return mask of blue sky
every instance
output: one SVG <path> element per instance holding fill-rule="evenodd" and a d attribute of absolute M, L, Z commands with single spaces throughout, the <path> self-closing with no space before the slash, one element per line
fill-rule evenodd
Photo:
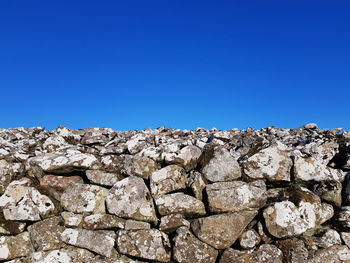
<path fill-rule="evenodd" d="M 184 129 L 194 129 L 198 127 L 225 129 L 250 127 L 261 128 L 273 125 L 285 128 L 294 128 L 309 122 L 316 122 L 322 128 L 342 127 L 350 131 L 350 1 L 198 1 L 130 0 L 126 1 L 54 0 L 0 0 L 0 91 L 1 105 L 0 128 L 43 126 L 51 130 L 62 124 L 71 128 L 83 128 L 95 126 L 108 127 L 120 130 L 151 128 L 162 126 Z"/>

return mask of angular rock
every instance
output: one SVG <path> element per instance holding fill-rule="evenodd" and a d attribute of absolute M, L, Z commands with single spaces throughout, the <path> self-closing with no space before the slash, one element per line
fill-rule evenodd
<path fill-rule="evenodd" d="M 142 178 L 134 176 L 130 176 L 116 183 L 110 190 L 108 195 L 106 199 L 106 203 L 109 213 L 114 214 L 121 217 L 150 222 L 157 222 L 157 218 L 156 216 L 152 199 L 148 189 Z"/>
<path fill-rule="evenodd" d="M 309 252 L 305 246 L 304 242 L 303 241 L 296 238 L 292 238 L 292 239 L 279 240 L 276 242 L 276 246 L 283 252 L 283 262 L 292 263 L 307 263 L 308 261 Z"/>
<path fill-rule="evenodd" d="M 63 221 L 61 217 L 52 217 L 35 223 L 29 227 L 29 231 L 33 246 L 38 251 L 44 251 L 56 249 L 60 248 L 62 245 L 61 234 L 65 229 L 63 225 Z"/>
<path fill-rule="evenodd" d="M 328 229 L 323 233 L 319 236 L 304 236 L 303 239 L 306 244 L 310 249 L 327 248 L 336 245 L 341 245 L 342 243 L 340 236 L 338 232 L 332 229 Z"/>
<path fill-rule="evenodd" d="M 0 198 L 0 207 L 3 208 L 3 213 L 6 220 L 17 220 L 38 221 L 41 217 L 45 217 L 55 212 L 55 207 L 52 201 L 46 196 L 41 194 L 38 190 L 31 186 L 31 181 L 27 178 L 23 178 L 16 181 L 12 181 L 7 188 L 4 194 Z"/>
<path fill-rule="evenodd" d="M 122 230 L 118 231 L 117 244 L 119 252 L 130 256 L 134 256 L 139 258 L 157 261 L 164 262 L 170 261 L 171 253 L 171 247 L 170 242 L 166 234 L 156 229 L 152 229 L 148 230 Z"/>
<path fill-rule="evenodd" d="M 186 188 L 186 179 L 187 177 L 185 171 L 182 167 L 175 165 L 169 165 L 161 169 L 152 173 L 150 177 L 150 186 L 151 192 L 153 196 L 157 196 L 165 194 L 177 190 Z"/>
<path fill-rule="evenodd" d="M 253 179 L 263 179 L 265 178 L 270 181 L 290 181 L 290 171 L 293 164 L 292 160 L 287 152 L 284 150 L 286 147 L 280 144 L 276 144 L 278 145 L 271 146 L 260 151 L 247 159 L 243 164 L 244 173 L 249 177 Z"/>
<path fill-rule="evenodd" d="M 86 175 L 90 182 L 96 184 L 107 186 L 112 186 L 117 182 L 125 178 L 121 175 L 117 173 L 106 172 L 102 170 L 87 170 L 86 173 Z"/>
<path fill-rule="evenodd" d="M 346 245 L 350 248 L 350 232 L 342 232 L 340 233 L 341 237 L 341 238 L 345 244 Z"/>
<path fill-rule="evenodd" d="M 0 162 L 0 195 L 4 193 L 6 188 L 10 183 L 14 176 L 22 175 L 24 172 L 24 168 L 23 164 L 19 163 L 11 163 L 6 161 L 5 159 L 1 159 Z"/>
<path fill-rule="evenodd" d="M 200 240 L 217 249 L 224 249 L 230 247 L 237 239 L 241 234 L 245 228 L 257 214 L 257 211 L 244 211 L 240 212 L 215 215 L 207 217 L 196 219 L 191 223 L 191 227 L 194 233 Z"/>
<path fill-rule="evenodd" d="M 232 181 L 241 177 L 241 169 L 238 163 L 234 157 L 230 155 L 229 151 L 225 148 L 221 146 L 211 147 L 204 152 L 204 155 L 201 161 L 201 168 L 202 166 L 201 172 L 207 180 L 211 182 L 215 182 Z"/>
<path fill-rule="evenodd" d="M 251 229 L 244 232 L 242 234 L 239 238 L 240 246 L 245 249 L 249 249 L 253 248 L 260 243 L 261 239 L 259 235 L 255 230 Z"/>
<path fill-rule="evenodd" d="M 29 256 L 33 251 L 30 240 L 29 234 L 28 232 L 24 232 L 15 236 L 0 236 L 0 260 L 8 260 L 16 258 L 21 257 Z"/>
<path fill-rule="evenodd" d="M 160 215 L 179 214 L 186 216 L 194 216 L 203 215 L 206 213 L 205 208 L 203 202 L 189 195 L 183 194 L 185 193 L 178 193 L 168 194 L 156 198 L 155 201 L 158 211 Z"/>
<path fill-rule="evenodd" d="M 131 137 L 126 143 L 128 150 L 131 154 L 135 154 L 146 148 L 150 146 L 150 145 L 146 140 L 146 135 L 142 133 L 138 133 Z"/>
<path fill-rule="evenodd" d="M 129 219 L 130 220 L 126 220 L 125 225 L 125 230 L 136 230 L 147 229 L 151 229 L 151 228 L 150 224 L 146 222 L 133 220 Z"/>
<path fill-rule="evenodd" d="M 184 219 L 182 215 L 180 214 L 173 214 L 169 215 L 161 217 L 161 221 L 158 229 L 168 234 L 173 232 L 176 231 L 177 228 L 184 226 L 188 228 L 190 227 L 190 222 Z"/>
<path fill-rule="evenodd" d="M 309 257 L 308 262 L 313 263 L 322 263 L 329 262 L 336 263 L 349 262 L 350 260 L 350 250 L 347 246 L 343 245 L 338 245 L 327 248 L 316 250 L 313 255 Z"/>
<path fill-rule="evenodd" d="M 198 199 L 201 200 L 203 199 L 203 191 L 205 188 L 207 184 L 207 180 L 198 172 L 193 170 L 194 171 L 191 171 L 188 179 L 186 183 L 187 187 L 191 188 L 192 191 L 194 196 Z"/>
<path fill-rule="evenodd" d="M 51 136 L 48 138 L 46 140 L 42 145 L 44 150 L 49 153 L 57 151 L 59 149 L 64 148 L 69 146 L 69 145 L 63 137 L 59 135 L 53 135 L 55 136 Z"/>
<path fill-rule="evenodd" d="M 81 225 L 83 221 L 83 215 L 79 214 L 76 214 L 72 212 L 62 212 L 61 215 L 64 220 L 64 225 L 70 227 L 77 227 Z"/>
<path fill-rule="evenodd" d="M 100 230 L 95 230 L 95 231 L 83 229 L 77 229 L 67 228 L 61 235 L 62 240 L 66 243 L 75 246 L 88 249 L 101 255 L 108 257 L 112 256 L 112 251 L 114 246 L 116 235 L 114 231 Z"/>
<path fill-rule="evenodd" d="M 196 146 L 192 145 L 188 145 L 190 146 L 186 146 L 180 150 L 176 151 L 177 152 L 165 154 L 165 160 L 167 163 L 171 163 L 180 165 L 184 167 L 187 171 L 192 169 L 196 167 L 202 153 L 201 149 Z"/>
<path fill-rule="evenodd" d="M 0 235 L 2 234 L 11 235 L 15 235 L 23 232 L 25 228 L 26 224 L 27 223 L 23 222 L 9 221 L 5 219 L 3 214 L 4 213 L 0 212 Z"/>
<path fill-rule="evenodd" d="M 225 250 L 219 262 L 222 263 L 247 263 L 245 262 L 254 263 L 258 263 L 262 262 L 267 263 L 283 263 L 283 256 L 282 251 L 277 248 L 276 246 L 268 244 L 263 244 L 255 251 L 242 251 L 229 248 Z"/>
<path fill-rule="evenodd" d="M 99 230 L 106 229 L 113 229 L 117 228 L 124 229 L 125 225 L 125 220 L 114 215 L 104 214 L 92 214 L 94 215 L 85 216 L 83 220 L 83 228 L 92 230 L 99 229 Z"/>
<path fill-rule="evenodd" d="M 216 183 L 208 185 L 207 184 L 206 191 L 208 198 L 209 207 L 210 211 L 215 212 L 234 212 L 244 210 L 255 210 L 263 206 L 266 202 L 266 186 L 263 180 L 259 180 L 250 183 L 246 183 L 241 181 L 225 182 Z"/>
<path fill-rule="evenodd" d="M 123 173 L 124 173 L 130 176 L 138 176 L 142 178 L 147 179 L 152 173 L 158 169 L 158 166 L 156 162 L 150 158 L 136 155 L 134 156 L 129 155 L 125 155 L 124 157 L 123 166 Z"/>
<path fill-rule="evenodd" d="M 181 227 L 177 229 L 175 238 L 174 239 L 173 256 L 176 261 L 180 263 L 192 263 L 196 262 L 207 263 L 214 263 L 218 255 L 218 251 L 213 248 L 205 243 L 196 238 L 186 227 Z"/>
<path fill-rule="evenodd" d="M 105 155 L 107 156 L 102 156 L 101 159 L 102 170 L 113 173 L 122 174 L 123 166 L 123 157 L 121 156 L 109 155 Z M 96 170 L 98 169 L 93 169 Z"/>
<path fill-rule="evenodd" d="M 325 181 L 314 185 L 314 189 L 313 192 L 319 196 L 324 200 L 329 202 L 334 205 L 338 207 L 340 207 L 342 202 L 342 185 L 340 182 L 332 181 Z"/>
<path fill-rule="evenodd" d="M 85 184 L 73 183 L 65 190 L 61 197 L 61 204 L 64 209 L 70 212 L 79 213 L 96 213 L 98 214 L 105 213 L 105 200 L 108 193 L 108 189 L 98 186 Z"/>
<path fill-rule="evenodd" d="M 58 200 L 60 200 L 61 196 L 66 188 L 68 188 L 69 185 L 73 183 L 83 183 L 83 179 L 79 176 L 64 176 L 48 175 L 44 175 L 40 180 L 40 186 L 47 190 Z"/>

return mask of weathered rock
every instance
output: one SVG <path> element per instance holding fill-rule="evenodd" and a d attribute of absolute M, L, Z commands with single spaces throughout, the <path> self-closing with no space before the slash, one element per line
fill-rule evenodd
<path fill-rule="evenodd" d="M 218 251 L 213 248 L 205 243 L 196 238 L 186 227 L 181 227 L 177 229 L 175 238 L 174 239 L 173 256 L 176 261 L 180 263 L 191 263 L 195 262 L 208 263 L 214 263 L 218 255 Z"/>
<path fill-rule="evenodd" d="M 44 251 L 56 249 L 60 248 L 62 244 L 61 235 L 65 228 L 63 226 L 63 221 L 61 217 L 52 217 L 35 223 L 29 227 L 29 231 L 33 246 L 38 251 Z"/>
<path fill-rule="evenodd" d="M 146 148 L 150 146 L 150 145 L 146 140 L 146 135 L 142 133 L 138 133 L 131 137 L 126 143 L 128 150 L 131 154 L 135 154 Z"/>
<path fill-rule="evenodd" d="M 253 248 L 260 243 L 261 239 L 259 235 L 255 230 L 251 229 L 242 233 L 242 234 L 239 238 L 240 246 L 245 249 L 249 249 Z"/>
<path fill-rule="evenodd" d="M 30 241 L 29 233 L 28 232 L 24 232 L 15 236 L 0 236 L 0 260 L 8 260 L 16 258 L 21 257 L 29 256 L 33 251 Z"/>
<path fill-rule="evenodd" d="M 10 183 L 14 176 L 22 175 L 24 172 L 24 168 L 23 164 L 19 163 L 14 163 L 8 162 L 4 159 L 1 159 L 0 162 L 0 195 L 4 193 L 6 188 Z"/>
<path fill-rule="evenodd" d="M 293 164 L 292 160 L 287 152 L 285 151 L 286 147 L 281 144 L 276 144 L 278 145 L 271 146 L 260 151 L 247 159 L 243 164 L 244 173 L 249 177 L 253 179 L 261 179 L 265 178 L 270 181 L 290 181 L 290 171 Z"/>
<path fill-rule="evenodd" d="M 55 135 L 47 138 L 45 142 L 44 142 L 42 146 L 45 151 L 50 153 L 69 146 L 69 145 L 63 137 L 59 135 Z"/>
<path fill-rule="evenodd" d="M 161 169 L 152 173 L 150 177 L 150 184 L 151 192 L 153 196 L 157 196 L 165 194 L 177 190 L 186 188 L 186 175 L 185 170 L 181 167 L 177 165 L 169 165 Z"/>
<path fill-rule="evenodd" d="M 64 176 L 48 175 L 44 175 L 40 180 L 40 186 L 47 190 L 58 200 L 60 200 L 61 196 L 63 193 L 65 189 L 67 189 L 70 184 L 75 183 L 83 183 L 83 179 L 79 176 Z"/>
<path fill-rule="evenodd" d="M 124 158 L 121 156 L 111 155 L 101 156 L 101 162 L 102 170 L 113 173 L 122 174 L 123 166 L 123 162 Z M 95 168 L 94 170 L 96 170 Z"/>
<path fill-rule="evenodd" d="M 186 183 L 187 187 L 191 188 L 192 191 L 194 196 L 198 199 L 201 200 L 203 199 L 203 191 L 205 188 L 207 184 L 207 180 L 198 172 L 193 170 L 194 171 L 191 171 L 187 181 Z"/>
<path fill-rule="evenodd" d="M 173 214 L 169 215 L 161 217 L 161 221 L 158 229 L 166 233 L 170 233 L 174 232 L 177 228 L 184 226 L 188 228 L 190 227 L 190 222 L 184 219 L 182 215 L 180 214 Z"/>
<path fill-rule="evenodd" d="M 208 244 L 217 249 L 224 249 L 230 247 L 237 239 L 246 227 L 257 214 L 257 211 L 242 211 L 240 212 L 232 213 L 216 215 L 196 219 L 191 223 L 191 227 L 195 235 L 202 241 Z"/>
<path fill-rule="evenodd" d="M 104 144 L 106 143 L 116 135 L 116 131 L 112 130 L 114 129 L 106 128 L 98 128 L 94 127 L 92 128 L 88 128 L 86 131 L 85 135 L 82 137 L 81 142 L 83 144 L 89 145 L 94 144 Z"/>
<path fill-rule="evenodd" d="M 124 156 L 123 165 L 123 173 L 124 173 L 130 176 L 138 176 L 147 179 L 152 173 L 158 169 L 157 163 L 154 160 L 150 158 L 137 155 L 134 156 L 130 155 L 126 155 Z"/>
<path fill-rule="evenodd" d="M 83 215 L 79 214 L 76 214 L 72 212 L 62 212 L 61 215 L 64 220 L 64 225 L 70 227 L 77 227 L 81 225 L 83 221 Z"/>
<path fill-rule="evenodd" d="M 341 237 L 341 238 L 345 244 L 346 245 L 350 248 L 350 232 L 342 232 L 340 233 Z"/>
<path fill-rule="evenodd" d="M 125 220 L 114 215 L 104 214 L 92 214 L 94 215 L 89 215 L 84 217 L 83 222 L 83 228 L 88 229 L 94 230 L 97 229 L 101 230 L 104 229 L 113 229 L 117 228 L 124 229 L 125 225 Z"/>
<path fill-rule="evenodd" d="M 111 188 L 107 197 L 106 202 L 109 213 L 111 213 L 121 217 L 150 222 L 157 222 L 157 218 L 156 216 L 152 199 L 148 189 L 142 178 L 134 176 L 130 176 L 118 182 Z"/>
<path fill-rule="evenodd" d="M 100 230 L 95 230 L 95 231 L 83 229 L 77 229 L 67 228 L 61 235 L 63 242 L 75 246 L 88 249 L 99 254 L 107 257 L 111 256 L 115 241 L 116 235 L 114 231 Z"/>
<path fill-rule="evenodd" d="M 23 178 L 16 181 L 12 181 L 8 187 L 5 192 L 0 198 L 0 207 L 3 208 L 3 213 L 6 220 L 17 220 L 38 221 L 42 217 L 46 217 L 55 212 L 55 207 L 52 201 L 46 196 L 41 194 L 38 190 L 31 186 L 31 181 L 27 178 Z"/>
<path fill-rule="evenodd" d="M 290 263 L 307 263 L 308 259 L 309 253 L 303 241 L 296 238 L 292 238 L 292 239 L 279 240 L 276 242 L 276 246 L 283 252 L 283 262 Z"/>
<path fill-rule="evenodd" d="M 338 232 L 332 229 L 329 229 L 323 233 L 319 236 L 304 236 L 303 239 L 305 243 L 310 249 L 327 248 L 336 245 L 341 245 L 342 243 L 340 236 Z"/>
<path fill-rule="evenodd" d="M 321 263 L 330 262 L 334 263 L 349 262 L 350 260 L 350 250 L 347 246 L 341 245 L 337 245 L 328 248 L 316 250 L 312 256 L 308 259 L 308 263 Z"/>
<path fill-rule="evenodd" d="M 329 202 L 334 205 L 338 207 L 340 207 L 342 202 L 342 185 L 340 182 L 332 181 L 325 181 L 314 185 L 314 189 L 313 192 L 319 196 L 324 200 Z"/>
<path fill-rule="evenodd" d="M 264 244 L 259 247 L 256 251 L 242 251 L 229 248 L 225 250 L 220 260 L 220 263 L 247 263 L 245 262 L 254 263 L 283 263 L 283 256 L 282 251 L 277 248 L 276 246 L 268 244 Z"/>
<path fill-rule="evenodd" d="M 20 233 L 24 231 L 26 224 L 27 223 L 23 222 L 9 221 L 5 219 L 3 214 L 4 213 L 0 212 L 0 235 L 2 234 L 11 235 L 15 235 Z"/>
<path fill-rule="evenodd" d="M 258 232 L 260 236 L 264 243 L 268 244 L 272 242 L 272 239 L 270 234 L 269 234 L 265 224 L 263 224 L 260 220 L 257 224 L 258 230 Z"/>
<path fill-rule="evenodd" d="M 155 201 L 158 211 L 162 215 L 177 214 L 181 214 L 185 216 L 194 216 L 203 215 L 206 213 L 205 208 L 203 202 L 189 195 L 183 194 L 185 193 L 178 193 L 168 194 L 156 198 Z"/>
<path fill-rule="evenodd" d="M 117 182 L 123 179 L 124 179 L 124 177 L 118 173 L 106 172 L 102 170 L 87 170 L 86 173 L 86 175 L 90 182 L 96 184 L 107 186 L 112 186 Z"/>
<path fill-rule="evenodd" d="M 151 229 L 151 227 L 150 223 L 145 222 L 141 221 L 139 221 L 128 219 L 130 220 L 126 220 L 125 225 L 125 230 L 136 230 L 147 229 Z"/>
<path fill-rule="evenodd" d="M 171 253 L 171 246 L 167 235 L 164 233 L 156 229 L 152 229 L 148 230 L 122 230 L 118 231 L 117 243 L 118 249 L 120 253 L 145 259 L 153 260 L 162 262 L 166 262 L 170 261 Z"/>
<path fill-rule="evenodd" d="M 241 181 L 228 182 L 224 182 L 211 184 L 206 186 L 206 191 L 208 198 L 209 207 L 210 211 L 215 212 L 233 212 L 250 209 L 251 210 L 255 210 L 263 206 L 266 202 L 266 186 L 264 181 L 259 180 L 250 183 L 246 183 Z"/>
<path fill-rule="evenodd" d="M 187 171 L 192 169 L 196 167 L 202 153 L 201 149 L 196 146 L 192 145 L 188 145 L 190 146 L 186 146 L 180 150 L 176 151 L 177 152 L 165 154 L 165 162 L 177 164 L 183 166 Z"/>
<path fill-rule="evenodd" d="M 108 193 L 108 189 L 98 186 L 85 184 L 73 183 L 65 190 L 61 197 L 61 203 L 62 207 L 68 211 L 78 213 L 105 213 L 105 200 Z"/>
<path fill-rule="evenodd" d="M 201 171 L 205 178 L 212 182 L 232 181 L 241 177 L 241 169 L 238 163 L 235 158 L 231 156 L 229 152 L 226 148 L 219 146 L 215 147 L 211 147 L 205 151 L 201 163 L 202 168 Z"/>

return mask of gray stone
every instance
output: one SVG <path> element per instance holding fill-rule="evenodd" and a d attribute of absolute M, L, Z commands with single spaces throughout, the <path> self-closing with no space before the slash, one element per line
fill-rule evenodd
<path fill-rule="evenodd" d="M 190 227 L 190 222 L 184 219 L 182 215 L 180 214 L 173 214 L 169 215 L 161 217 L 161 221 L 158 229 L 166 233 L 171 233 L 175 231 L 176 231 L 177 228 L 184 226 L 188 228 Z"/>
<path fill-rule="evenodd" d="M 239 242 L 241 247 L 245 249 L 249 249 L 253 248 L 260 243 L 261 239 L 259 235 L 254 229 L 250 229 L 242 233 L 242 234 L 239 238 Z"/>
<path fill-rule="evenodd" d="M 90 230 L 100 229 L 98 230 L 105 229 L 113 229 L 117 228 L 124 229 L 125 225 L 125 219 L 120 218 L 114 215 L 106 214 L 93 214 L 84 217 L 82 226 L 86 229 L 92 229 Z"/>
<path fill-rule="evenodd" d="M 0 260 L 8 260 L 16 258 L 21 257 L 29 256 L 33 251 L 30 240 L 30 237 L 28 232 L 24 232 L 15 236 L 0 236 Z"/>
<path fill-rule="evenodd" d="M 95 230 L 77 229 L 67 228 L 61 235 L 63 242 L 75 246 L 88 249 L 101 255 L 108 257 L 112 256 L 112 251 L 114 246 L 116 235 L 114 231 L 100 230 Z"/>
<path fill-rule="evenodd" d="M 191 171 L 187 181 L 186 183 L 187 187 L 188 187 L 192 190 L 193 194 L 197 199 L 202 200 L 203 198 L 203 191 L 205 188 L 207 184 L 207 180 L 202 176 L 202 174 L 197 171 L 193 171 L 195 170 Z"/>
<path fill-rule="evenodd" d="M 169 165 L 161 169 L 152 173 L 150 177 L 150 186 L 151 192 L 153 196 L 157 196 L 165 194 L 177 190 L 186 188 L 186 179 L 187 177 L 184 169 L 177 165 Z"/>
<path fill-rule="evenodd" d="M 100 170 L 87 170 L 86 173 L 86 175 L 90 182 L 96 184 L 107 186 L 112 186 L 117 182 L 125 178 L 121 175 L 117 173 L 107 172 Z"/>
<path fill-rule="evenodd" d="M 120 253 L 140 258 L 145 259 L 163 262 L 167 262 L 170 261 L 171 253 L 171 246 L 167 235 L 164 233 L 156 229 L 151 229 L 149 230 L 122 230 L 118 231 L 117 246 Z"/>
<path fill-rule="evenodd" d="M 123 173 L 124 173 L 130 176 L 138 176 L 142 178 L 147 179 L 152 173 L 158 169 L 158 166 L 156 162 L 150 158 L 137 155 L 133 156 L 129 155 L 125 155 L 124 157 L 123 164 Z"/>
<path fill-rule="evenodd" d="M 165 161 L 168 163 L 172 163 L 180 165 L 184 167 L 187 171 L 192 169 L 196 167 L 202 153 L 201 149 L 198 147 L 193 145 L 189 145 L 173 153 L 166 154 L 165 157 Z"/>
<path fill-rule="evenodd" d="M 64 221 L 64 225 L 70 227 L 76 227 L 81 226 L 81 225 L 83 221 L 83 215 L 81 214 L 76 214 L 72 212 L 62 212 L 61 215 Z"/>
<path fill-rule="evenodd" d="M 218 251 L 213 248 L 205 243 L 196 238 L 186 227 L 181 227 L 177 229 L 175 238 L 174 239 L 173 256 L 176 261 L 180 263 L 192 263 L 196 262 L 207 263 L 214 263 L 218 255 Z"/>
<path fill-rule="evenodd" d="M 258 209 L 263 206 L 266 202 L 266 186 L 264 181 L 259 180 L 250 183 L 246 183 L 242 181 L 224 182 L 217 183 L 211 184 L 206 186 L 206 191 L 208 198 L 208 202 L 210 211 L 215 212 L 233 212 L 245 210 L 254 210 Z"/>
<path fill-rule="evenodd" d="M 62 207 L 68 211 L 78 213 L 105 213 L 105 199 L 108 193 L 108 189 L 98 186 L 85 184 L 73 183 L 65 190 L 61 197 L 61 203 Z"/>
<path fill-rule="evenodd" d="M 177 214 L 181 214 L 185 216 L 192 216 L 203 215 L 206 213 L 205 208 L 203 202 L 189 195 L 183 194 L 185 193 L 178 193 L 168 194 L 156 198 L 155 201 L 158 211 L 161 215 Z"/>
<path fill-rule="evenodd" d="M 244 211 L 240 212 L 232 213 L 216 215 L 196 219 L 191 223 L 191 227 L 194 233 L 200 240 L 217 249 L 224 249 L 230 247 L 237 239 L 241 234 L 245 228 L 257 214 L 257 211 Z"/>
<path fill-rule="evenodd" d="M 125 225 L 125 230 L 136 230 L 147 229 L 151 229 L 151 228 L 150 224 L 146 222 L 133 220 L 129 219 L 130 220 L 126 220 Z"/>
<path fill-rule="evenodd" d="M 313 255 L 309 257 L 308 262 L 313 263 L 321 263 L 330 262 L 334 263 L 349 262 L 350 260 L 350 250 L 347 246 L 343 245 L 336 245 L 328 248 L 321 249 L 314 251 Z"/>
<path fill-rule="evenodd" d="M 238 163 L 234 157 L 230 155 L 229 151 L 225 148 L 221 146 L 211 147 L 205 151 L 201 163 L 202 168 L 201 171 L 205 178 L 211 182 L 215 182 L 230 181 L 237 179 L 241 177 L 241 169 Z"/>
<path fill-rule="evenodd" d="M 156 216 L 152 199 L 148 189 L 142 178 L 134 176 L 130 176 L 118 182 L 111 188 L 107 197 L 106 202 L 109 213 L 114 214 L 121 217 L 150 222 L 157 222 L 157 218 Z"/>

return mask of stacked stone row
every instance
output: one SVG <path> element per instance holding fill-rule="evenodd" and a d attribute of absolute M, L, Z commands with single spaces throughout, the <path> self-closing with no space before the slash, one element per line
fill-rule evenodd
<path fill-rule="evenodd" d="M 350 262 L 350 197 L 350 186 L 347 175 L 350 170 L 350 133 L 339 129 L 319 130 L 316 124 L 308 124 L 296 129 L 281 129 L 274 127 L 258 130 L 249 129 L 242 131 L 236 129 L 221 131 L 215 129 L 179 130 L 164 128 L 122 132 L 104 128 L 93 128 L 76 130 L 60 127 L 52 131 L 40 127 L 30 128 L 0 129 L 0 261 L 13 263 L 98 262 L 176 262 L 183 263 L 272 262 Z"/>

